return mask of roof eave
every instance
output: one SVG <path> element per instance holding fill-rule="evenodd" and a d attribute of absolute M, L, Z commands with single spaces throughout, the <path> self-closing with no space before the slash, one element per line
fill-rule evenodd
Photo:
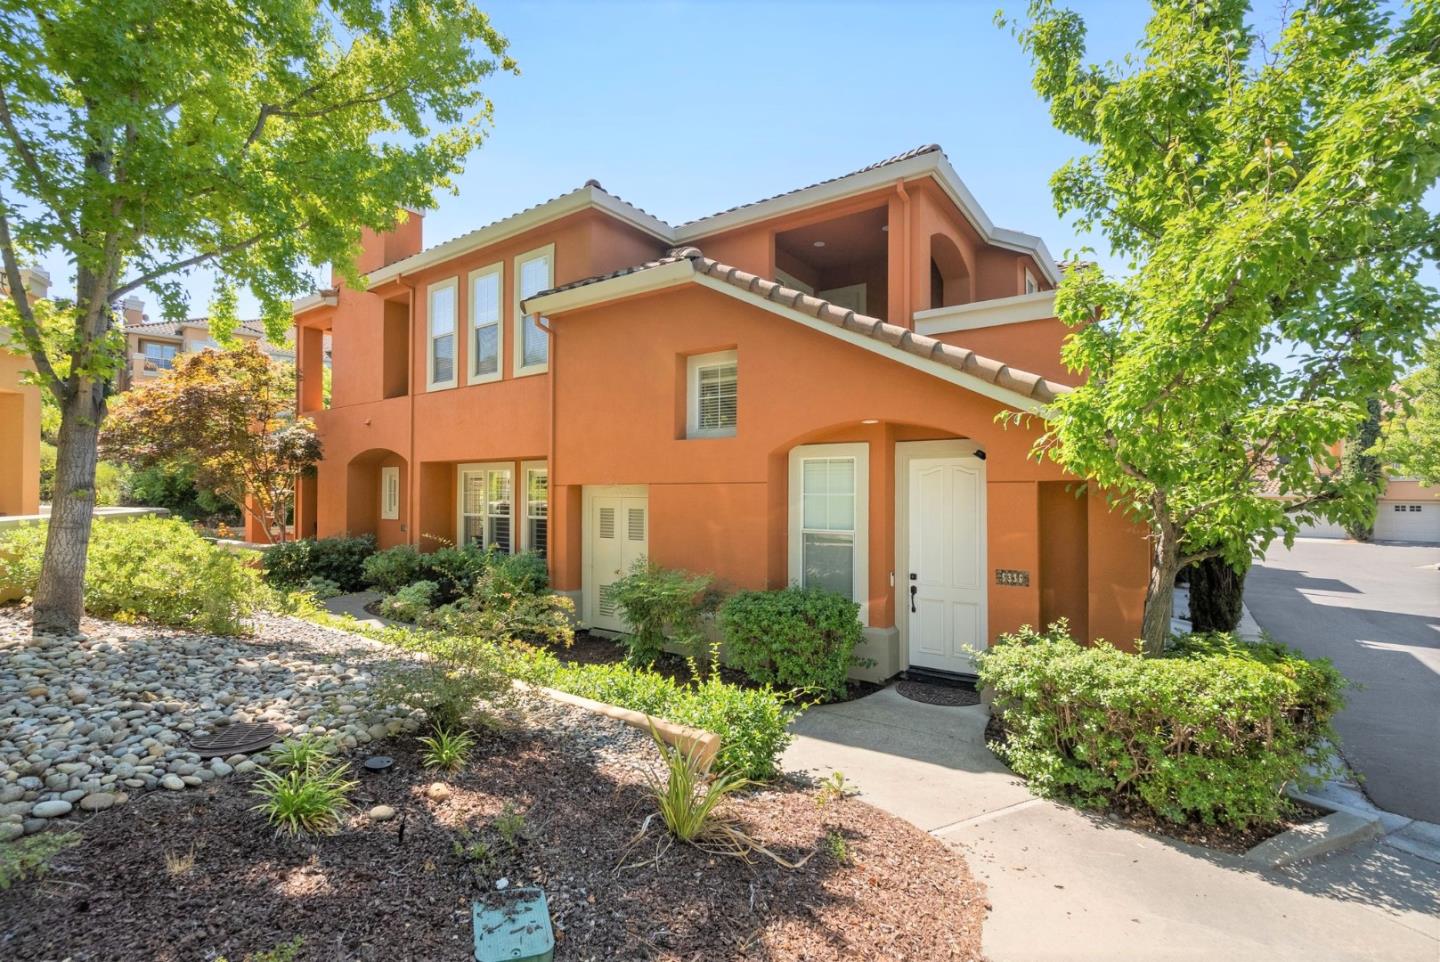
<path fill-rule="evenodd" d="M 588 208 L 598 209 L 623 222 L 668 243 L 673 239 L 673 228 L 653 216 L 597 187 L 587 185 L 489 225 L 467 233 L 430 249 L 392 263 L 371 272 L 366 279 L 366 290 L 372 290 L 402 275 L 417 272 L 513 237 L 557 219 Z"/>
<path fill-rule="evenodd" d="M 828 323 L 799 310 L 696 270 L 691 259 L 684 260 L 532 298 L 522 303 L 522 309 L 529 313 L 556 315 L 624 298 L 693 282 L 799 323 L 813 330 L 828 334 L 860 348 L 934 376 L 996 401 L 1014 410 L 1046 416 L 1050 408 L 1044 402 L 927 358 L 894 349 L 886 342 Z"/>

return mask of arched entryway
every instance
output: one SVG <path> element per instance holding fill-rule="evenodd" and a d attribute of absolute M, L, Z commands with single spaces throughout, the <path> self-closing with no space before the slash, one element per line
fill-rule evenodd
<path fill-rule="evenodd" d="M 376 447 L 358 454 L 348 462 L 346 470 L 346 527 L 351 535 L 372 534 L 381 549 L 409 542 L 408 525 L 409 474 L 407 461 L 395 451 Z"/>
<path fill-rule="evenodd" d="M 972 298 L 971 281 L 971 272 L 959 247 L 950 237 L 942 233 L 936 233 L 930 237 L 930 309 L 947 307 L 970 302 Z"/>

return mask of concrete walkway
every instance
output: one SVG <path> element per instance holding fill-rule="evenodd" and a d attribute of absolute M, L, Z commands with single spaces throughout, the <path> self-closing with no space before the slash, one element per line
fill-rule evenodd
<path fill-rule="evenodd" d="M 382 598 L 380 593 L 372 591 L 353 592 L 326 599 L 322 604 L 329 613 L 336 615 L 349 615 L 362 624 L 372 628 L 381 628 L 397 623 L 392 620 L 371 614 L 364 607 Z"/>
<path fill-rule="evenodd" d="M 1105 819 L 1036 798 L 984 746 L 985 709 L 931 707 L 906 700 L 891 688 L 858 701 L 813 709 L 796 722 L 797 738 L 784 757 L 785 768 L 823 777 L 839 769 L 864 798 L 963 849 L 973 872 L 986 884 L 993 908 L 986 922 L 984 948 L 994 962 L 1068 962 L 1072 960 L 1361 960 L 1435 962 L 1440 953 L 1440 863 L 1375 842 L 1286 870 L 1258 871 L 1232 856 L 1124 829 Z"/>

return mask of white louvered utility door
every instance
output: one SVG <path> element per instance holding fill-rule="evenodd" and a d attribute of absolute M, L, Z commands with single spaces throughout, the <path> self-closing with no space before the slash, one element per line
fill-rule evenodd
<path fill-rule="evenodd" d="M 589 625 L 596 628 L 619 632 L 627 631 L 627 626 L 613 599 L 611 589 L 615 581 L 628 573 L 636 562 L 647 554 L 649 529 L 648 498 L 641 489 L 598 489 L 591 493 L 587 521 L 589 532 L 590 559 L 584 589 Z"/>

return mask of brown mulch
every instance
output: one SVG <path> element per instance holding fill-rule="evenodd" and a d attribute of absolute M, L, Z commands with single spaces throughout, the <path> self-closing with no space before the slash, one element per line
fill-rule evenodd
<path fill-rule="evenodd" d="M 1325 816 L 1327 812 L 1299 802 L 1291 802 L 1291 812 L 1276 823 L 1250 826 L 1243 829 L 1231 826 L 1207 825 L 1200 821 L 1177 823 L 1159 816 L 1138 804 L 1111 808 L 1097 814 L 1126 828 L 1232 854 L 1241 854 L 1276 835 Z M 987 746 L 1004 746 L 1008 737 L 1002 719 L 997 715 L 992 715 L 986 724 L 985 735 Z"/>
<path fill-rule="evenodd" d="M 562 662 L 572 664 L 611 664 L 623 662 L 628 651 L 620 641 L 598 636 L 582 630 L 575 633 L 573 645 L 567 646 L 544 646 Z M 663 652 L 650 667 L 655 672 L 682 684 L 686 684 L 694 680 L 689 661 L 681 655 L 671 652 Z M 826 699 L 824 703 L 842 703 L 858 699 L 882 690 L 886 685 L 853 679 L 849 679 L 844 697 Z M 739 670 L 721 666 L 720 677 L 727 683 L 746 688 L 762 687 Z"/>
<path fill-rule="evenodd" d="M 470 904 L 504 877 L 510 885 L 543 885 L 557 930 L 557 960 L 979 960 L 981 927 L 988 903 L 960 857 L 920 830 L 852 798 L 818 804 L 816 792 L 789 786 L 768 789 L 732 802 L 743 828 L 788 861 L 811 856 L 800 869 L 785 868 L 760 856 L 748 862 L 666 842 L 656 824 L 631 846 L 650 808 L 639 771 L 567 745 L 562 737 L 514 730 L 488 736 L 461 774 L 444 779 L 454 791 L 446 801 L 429 801 L 423 791 L 435 776 L 419 768 L 411 741 L 382 746 L 396 764 L 384 774 L 362 774 L 354 813 L 338 835 L 315 839 L 279 838 L 251 808 L 250 778 L 230 777 L 186 793 L 153 792 L 84 823 L 82 843 L 57 856 L 46 879 L 0 891 L 0 958 L 11 960 L 210 962 L 223 955 L 234 962 L 302 937 L 298 959 L 355 962 L 473 959 Z M 494 823 L 508 808 L 524 815 L 524 830 L 512 849 Z M 370 823 L 363 811 L 383 802 L 399 812 L 392 822 Z M 826 841 L 829 834 L 842 836 L 848 857 L 838 859 Z M 193 853 L 193 867 L 167 868 L 167 857 Z"/>

